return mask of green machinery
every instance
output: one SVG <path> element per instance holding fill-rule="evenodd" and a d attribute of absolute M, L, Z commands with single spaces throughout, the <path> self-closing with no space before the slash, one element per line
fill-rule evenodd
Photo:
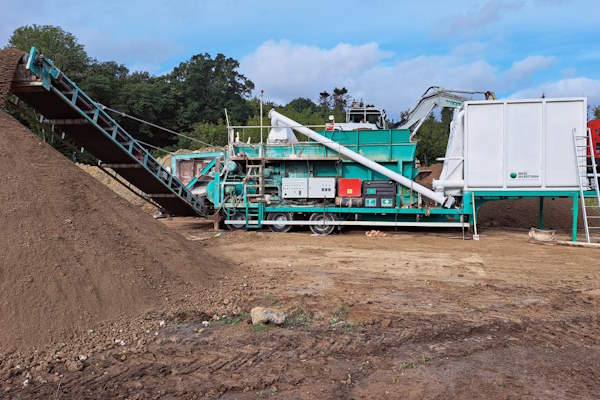
<path fill-rule="evenodd" d="M 463 228 L 468 226 L 468 217 L 462 208 L 441 206 L 424 197 L 410 186 L 398 184 L 383 174 L 340 153 L 338 146 L 377 163 L 381 167 L 403 177 L 411 183 L 419 173 L 415 159 L 416 143 L 411 140 L 411 133 L 408 129 L 336 130 L 321 130 L 317 133 L 329 142 L 329 146 L 314 140 L 250 144 L 233 140 L 235 127 L 230 127 L 230 144 L 218 158 L 206 177 L 198 179 L 192 191 L 205 196 L 222 217 L 224 224 L 233 229 L 257 229 L 267 225 L 276 232 L 284 232 L 297 225 L 308 225 L 314 233 L 329 234 L 337 227 L 358 225 L 367 226 L 418 226 Z M 213 154 L 194 153 L 172 156 L 172 171 L 177 171 L 178 162 L 192 158 L 209 159 Z M 346 196 L 340 193 L 340 185 L 349 182 L 354 186 L 352 195 Z M 383 200 L 378 196 L 379 182 L 387 186 Z M 299 189 L 297 194 L 289 193 Z"/>

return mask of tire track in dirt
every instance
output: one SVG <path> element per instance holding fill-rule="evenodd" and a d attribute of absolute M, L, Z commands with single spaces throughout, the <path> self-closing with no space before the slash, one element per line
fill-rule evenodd
<path fill-rule="evenodd" d="M 195 341 L 187 337 L 158 344 L 149 346 L 146 354 L 163 354 L 155 362 L 142 354 L 128 354 L 125 361 L 117 364 L 105 362 L 105 368 L 90 366 L 86 371 L 95 375 L 92 379 L 76 374 L 66 373 L 62 385 L 65 390 L 82 393 L 84 387 L 92 393 L 96 390 L 106 390 L 110 393 L 123 393 L 130 381 L 143 382 L 143 390 L 137 393 L 152 393 L 152 389 L 163 388 L 167 395 L 185 396 L 187 392 L 177 386 L 165 385 L 159 377 L 189 382 L 185 386 L 210 397 L 218 397 L 224 393 L 243 393 L 264 390 L 274 385 L 287 387 L 297 385 L 298 375 L 314 383 L 316 379 L 341 393 L 350 394 L 351 386 L 339 382 L 349 373 L 354 384 L 367 380 L 379 371 L 394 365 L 400 360 L 410 360 L 411 354 L 426 354 L 427 364 L 436 367 L 444 363 L 457 363 L 483 354 L 517 346 L 531 348 L 554 345 L 549 349 L 581 344 L 580 339 L 594 334 L 600 327 L 600 315 L 552 321 L 525 321 L 521 323 L 498 321 L 478 324 L 441 315 L 427 317 L 405 315 L 403 319 L 410 329 L 399 328 L 381 329 L 375 326 L 360 326 L 351 334 L 341 333 L 325 327 L 291 331 L 272 328 L 260 334 L 234 336 L 223 342 L 206 342 L 202 336 Z M 202 333 L 214 339 L 220 335 L 223 328 L 215 327 Z M 250 370 L 254 371 L 252 377 L 231 380 L 231 376 Z M 370 360 L 379 366 L 365 369 L 365 362 Z M 178 330 L 163 333 L 165 337 L 176 337 Z M 36 388 L 41 393 L 48 393 L 48 387 L 41 386 Z M 330 372 L 323 374 L 322 369 L 326 365 Z"/>

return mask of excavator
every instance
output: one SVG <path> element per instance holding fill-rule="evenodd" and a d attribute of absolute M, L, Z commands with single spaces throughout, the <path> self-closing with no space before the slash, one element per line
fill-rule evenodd
<path fill-rule="evenodd" d="M 423 94 L 413 109 L 409 111 L 399 124 L 394 125 L 394 129 L 409 129 L 411 132 L 411 139 L 415 136 L 423 123 L 429 116 L 434 109 L 438 107 L 443 108 L 447 107 L 457 109 L 461 107 L 465 101 L 470 100 L 464 95 L 484 95 L 486 100 L 496 100 L 496 94 L 492 91 L 474 91 L 447 89 L 439 86 L 430 86 Z M 328 130 L 367 130 L 388 129 L 385 111 L 377 107 L 371 105 L 363 106 L 362 103 L 354 102 L 346 114 L 346 119 L 345 123 L 332 123 L 328 126 Z"/>
<path fill-rule="evenodd" d="M 447 89 L 437 86 L 431 86 L 425 91 L 416 105 L 405 117 L 395 129 L 409 129 L 411 133 L 411 139 L 416 135 L 423 122 L 426 120 L 436 107 L 447 107 L 457 109 L 461 107 L 468 98 L 463 95 L 475 95 L 480 94 L 484 95 L 486 100 L 496 100 L 496 96 L 494 92 L 490 91 L 471 91 Z"/>

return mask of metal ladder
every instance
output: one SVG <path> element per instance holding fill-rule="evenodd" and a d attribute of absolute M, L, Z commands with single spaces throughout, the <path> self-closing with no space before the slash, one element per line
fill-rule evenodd
<path fill-rule="evenodd" d="M 262 202 L 256 203 L 256 207 L 250 206 L 246 201 L 245 207 L 246 217 L 245 221 L 246 229 L 260 229 L 262 226 L 263 217 L 264 209 L 264 205 Z"/>
<path fill-rule="evenodd" d="M 262 161 L 258 164 L 254 164 L 247 162 L 246 167 L 247 174 L 245 178 L 246 184 L 244 185 L 248 188 L 254 188 L 258 189 L 258 193 L 254 194 L 248 194 L 249 197 L 254 198 L 260 198 L 264 196 L 264 162 Z M 257 183 L 249 184 L 250 180 Z"/>
<path fill-rule="evenodd" d="M 600 233 L 600 190 L 598 180 L 598 174 L 596 161 L 594 144 L 592 139 L 591 130 L 587 128 L 587 133 L 585 136 L 577 135 L 575 128 L 573 131 L 573 139 L 577 172 L 580 200 L 586 238 L 587 243 L 600 240 L 599 236 L 591 236 L 595 232 Z M 588 204 L 585 197 L 586 187 L 590 187 L 595 193 L 595 199 L 587 199 L 593 202 L 595 200 L 595 204 Z M 588 161 L 588 151 L 590 156 Z"/>
<path fill-rule="evenodd" d="M 251 163 L 247 161 L 246 166 L 246 174 L 244 186 L 244 202 L 246 217 L 246 229 L 256 229 L 261 228 L 264 206 L 262 201 L 264 198 L 264 161 L 262 160 L 257 164 Z M 257 193 L 248 193 L 248 189 L 252 188 L 256 189 Z"/>

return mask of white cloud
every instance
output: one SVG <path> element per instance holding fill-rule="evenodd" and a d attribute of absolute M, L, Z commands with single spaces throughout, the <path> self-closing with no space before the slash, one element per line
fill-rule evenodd
<path fill-rule="evenodd" d="M 521 9 L 525 5 L 525 1 L 521 0 L 488 0 L 479 8 L 460 15 L 455 15 L 440 21 L 437 30 L 442 34 L 447 34 L 467 31 L 471 33 L 476 29 L 492 24 L 502 19 L 507 13 Z"/>
<path fill-rule="evenodd" d="M 330 92 L 335 87 L 346 86 L 353 97 L 385 108 L 392 118 L 398 119 L 401 112 L 412 107 L 429 86 L 438 86 L 460 90 L 497 90 L 500 95 L 510 93 L 529 83 L 535 74 L 553 65 L 557 61 L 553 56 L 533 55 L 514 62 L 510 67 L 502 68 L 483 59 L 475 54 L 465 55 L 465 51 L 472 47 L 477 49 L 479 45 L 451 49 L 447 54 L 435 55 L 423 55 L 397 60 L 394 54 L 381 50 L 376 43 L 361 45 L 340 44 L 329 49 L 295 44 L 285 41 L 269 41 L 241 60 L 241 71 L 255 82 L 257 90 L 264 89 L 266 98 L 283 104 L 294 98 L 307 97 L 316 100 L 320 91 L 326 90 Z M 586 78 L 573 78 L 534 87 L 514 93 L 512 97 L 539 97 L 543 92 L 550 96 L 590 96 L 590 102 L 600 103 L 600 81 Z"/>
<path fill-rule="evenodd" d="M 346 86 L 353 97 L 384 107 L 393 118 L 398 118 L 402 111 L 411 108 L 427 87 L 435 85 L 458 89 L 488 90 L 496 86 L 498 73 L 497 68 L 482 60 L 466 61 L 460 56 L 453 54 L 437 56 L 419 56 L 394 62 L 390 62 L 391 53 L 381 50 L 377 44 L 372 43 L 361 45 L 340 44 L 330 49 L 326 49 L 310 46 L 296 45 L 286 41 L 267 41 L 255 51 L 241 60 L 241 71 L 255 82 L 257 90 L 264 89 L 266 98 L 283 103 L 297 97 L 317 98 L 319 92 L 325 90 L 330 91 L 335 87 Z"/>
<path fill-rule="evenodd" d="M 544 94 L 547 97 L 588 97 L 588 104 L 600 104 L 600 80 L 592 79 L 585 77 L 572 78 L 562 79 L 554 82 L 550 82 L 517 91 L 510 96 L 512 98 L 537 98 Z"/>
<path fill-rule="evenodd" d="M 452 54 L 459 56 L 466 56 L 479 55 L 489 47 L 489 43 L 477 42 L 466 42 L 455 46 L 452 50 Z"/>
<path fill-rule="evenodd" d="M 538 3 L 539 5 L 546 6 L 552 6 L 565 4 L 569 2 L 571 0 L 535 0 L 534 3 Z"/>
<path fill-rule="evenodd" d="M 351 93 L 359 97 L 363 97 L 370 102 L 383 106 L 391 117 L 397 118 L 401 112 L 412 107 L 429 86 L 439 86 L 460 90 L 483 90 L 492 89 L 496 82 L 496 68 L 484 61 L 463 62 L 459 57 L 447 56 L 421 56 L 401 61 L 389 66 L 378 66 L 365 72 L 354 81 L 354 85 L 349 88 Z"/>
<path fill-rule="evenodd" d="M 529 76 L 536 71 L 547 68 L 556 62 L 556 58 L 551 56 L 533 55 L 525 58 L 521 60 L 514 62 L 511 67 L 507 72 L 507 76 L 511 79 L 515 80 Z"/>
<path fill-rule="evenodd" d="M 256 51 L 241 60 L 241 71 L 253 80 L 256 84 L 256 89 L 263 89 L 273 100 L 284 101 L 301 96 L 313 98 L 322 90 L 330 90 L 335 86 L 348 86 L 352 78 L 374 67 L 381 61 L 392 54 L 381 50 L 376 43 L 370 43 L 357 46 L 341 43 L 330 49 L 323 49 L 319 47 L 293 44 L 288 41 L 267 41 L 258 47 Z"/>

